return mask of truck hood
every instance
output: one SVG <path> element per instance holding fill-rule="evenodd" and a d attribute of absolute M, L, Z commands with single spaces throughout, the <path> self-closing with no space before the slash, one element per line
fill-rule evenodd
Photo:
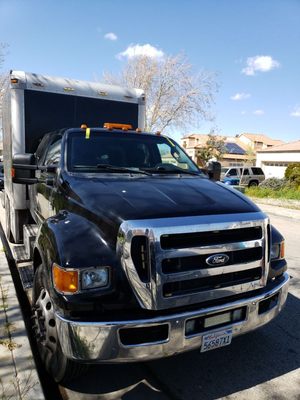
<path fill-rule="evenodd" d="M 117 224 L 116 229 L 125 220 L 129 220 L 186 216 L 254 212 L 259 211 L 258 207 L 247 198 L 237 191 L 222 184 L 213 182 L 205 178 L 193 176 L 186 176 L 178 178 L 178 176 L 164 176 L 160 175 L 148 176 L 132 175 L 134 176 L 107 175 L 100 177 L 94 175 L 89 177 L 73 176 L 67 176 L 68 185 L 67 196 L 72 199 L 79 205 L 97 218 L 108 221 L 112 224 Z"/>

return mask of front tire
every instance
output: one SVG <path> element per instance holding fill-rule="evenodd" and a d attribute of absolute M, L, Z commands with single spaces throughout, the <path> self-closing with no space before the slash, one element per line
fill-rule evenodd
<path fill-rule="evenodd" d="M 34 335 L 36 339 L 38 350 L 42 361 L 48 373 L 52 375 L 55 381 L 61 383 L 65 383 L 70 381 L 86 372 L 88 365 L 77 363 L 69 359 L 63 354 L 57 332 L 53 305 L 46 283 L 46 275 L 43 267 L 41 264 L 37 269 L 34 278 L 32 301 L 33 317 L 32 315 Z"/>

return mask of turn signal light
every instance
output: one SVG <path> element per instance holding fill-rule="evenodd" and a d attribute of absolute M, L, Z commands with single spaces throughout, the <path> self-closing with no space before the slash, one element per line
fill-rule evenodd
<path fill-rule="evenodd" d="M 280 257 L 282 260 L 285 256 L 285 243 L 284 240 L 281 244 L 280 249 Z"/>
<path fill-rule="evenodd" d="M 16 78 L 11 78 L 11 83 L 16 84 L 20 81 Z"/>
<path fill-rule="evenodd" d="M 86 129 L 88 126 L 85 124 L 81 124 L 80 128 L 82 129 Z"/>
<path fill-rule="evenodd" d="M 54 263 L 52 268 L 54 288 L 55 287 L 57 291 L 58 291 L 65 294 L 78 292 L 79 286 L 78 271 L 74 270 L 67 270 L 62 268 L 58 265 Z"/>

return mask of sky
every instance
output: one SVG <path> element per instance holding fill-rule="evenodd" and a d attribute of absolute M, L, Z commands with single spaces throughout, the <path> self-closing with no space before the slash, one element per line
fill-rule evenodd
<path fill-rule="evenodd" d="M 215 73 L 219 88 L 213 106 L 214 121 L 202 121 L 200 126 L 191 127 L 188 131 L 177 130 L 177 138 L 189 133 L 208 133 L 212 128 L 220 135 L 233 136 L 244 132 L 265 134 L 270 137 L 288 142 L 300 139 L 300 0 L 157 0 L 42 0 L 0 0 L 0 43 L 8 43 L 1 73 L 11 69 L 92 81 L 101 80 L 104 71 L 119 73 L 129 58 L 139 54 L 145 54 L 158 58 L 183 52 L 193 67 L 194 72 L 205 70 Z"/>

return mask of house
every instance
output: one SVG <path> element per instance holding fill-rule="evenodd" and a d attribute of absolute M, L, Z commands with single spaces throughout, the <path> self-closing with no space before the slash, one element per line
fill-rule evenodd
<path fill-rule="evenodd" d="M 240 142 L 245 146 L 249 148 L 251 148 L 255 151 L 263 150 L 270 147 L 279 145 L 284 144 L 284 142 L 280 140 L 274 140 L 263 134 L 241 133 L 243 134 L 241 134 L 237 136 Z"/>
<path fill-rule="evenodd" d="M 292 142 L 283 144 L 272 147 L 257 151 L 256 166 L 262 167 L 266 177 L 267 178 L 273 177 L 282 178 L 284 177 L 285 170 L 287 166 L 291 163 L 300 162 L 300 140 Z"/>
<path fill-rule="evenodd" d="M 262 134 L 253 134 L 244 133 L 234 136 L 217 136 L 217 138 L 223 138 L 225 141 L 225 147 L 227 148 L 227 152 L 222 155 L 222 159 L 220 160 L 223 166 L 242 166 L 246 164 L 251 165 L 255 165 L 256 153 L 257 149 L 264 149 L 274 145 L 278 145 L 284 143 L 280 140 L 274 140 Z M 209 136 L 205 134 L 190 134 L 182 138 L 181 143 L 188 155 L 199 165 L 203 164 L 199 157 L 199 150 L 205 146 Z"/>

